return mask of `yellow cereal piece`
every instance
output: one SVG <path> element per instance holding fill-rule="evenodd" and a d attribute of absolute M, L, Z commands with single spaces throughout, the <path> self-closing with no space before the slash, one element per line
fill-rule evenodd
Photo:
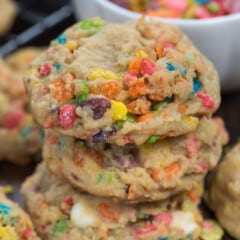
<path fill-rule="evenodd" d="M 0 239 L 9 240 L 17 240 L 18 238 L 11 228 L 7 226 L 0 226 Z"/>
<path fill-rule="evenodd" d="M 29 67 L 31 68 L 27 69 L 26 74 L 29 75 L 35 74 L 37 72 L 37 68 L 35 67 Z"/>
<path fill-rule="evenodd" d="M 4 95 L 0 95 L 0 104 L 5 104 L 7 101 L 7 99 Z"/>
<path fill-rule="evenodd" d="M 4 193 L 8 195 L 13 193 L 13 187 L 10 185 L 8 185 L 4 187 Z"/>
<path fill-rule="evenodd" d="M 126 105 L 121 102 L 116 101 L 112 100 L 111 101 L 112 116 L 112 120 L 114 121 L 121 120 L 126 120 L 127 116 L 127 109 Z"/>
<path fill-rule="evenodd" d="M 76 41 L 72 40 L 68 40 L 65 45 L 68 49 L 73 51 L 74 50 L 78 47 L 78 45 Z"/>
<path fill-rule="evenodd" d="M 190 116 L 186 116 L 183 120 L 186 124 L 191 125 L 194 127 L 197 127 L 199 123 L 199 119 L 196 117 Z"/>
<path fill-rule="evenodd" d="M 140 50 L 135 53 L 136 57 L 149 57 L 149 55 L 145 52 L 146 51 Z"/>
<path fill-rule="evenodd" d="M 115 73 L 102 68 L 96 68 L 92 69 L 92 70 L 88 76 L 88 80 L 104 79 L 107 80 L 119 80 L 120 78 L 120 76 L 119 75 Z"/>
<path fill-rule="evenodd" d="M 33 124 L 34 121 L 32 116 L 30 115 L 25 115 L 24 123 L 27 124 Z"/>

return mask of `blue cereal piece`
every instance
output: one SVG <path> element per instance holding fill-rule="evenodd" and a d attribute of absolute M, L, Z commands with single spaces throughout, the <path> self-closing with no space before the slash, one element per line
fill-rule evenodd
<path fill-rule="evenodd" d="M 170 72 L 175 70 L 175 68 L 171 63 L 167 62 L 166 63 L 166 67 Z"/>
<path fill-rule="evenodd" d="M 202 84 L 198 79 L 194 78 L 193 81 L 193 94 L 197 93 L 200 89 L 202 86 Z"/>
<path fill-rule="evenodd" d="M 64 34 L 59 35 L 56 39 L 56 42 L 60 44 L 65 44 L 67 41 L 67 36 Z"/>
<path fill-rule="evenodd" d="M 61 67 L 61 64 L 60 63 L 56 63 L 55 66 L 56 70 L 59 71 Z"/>
<path fill-rule="evenodd" d="M 210 0 L 193 0 L 196 2 L 194 3 L 201 4 L 206 4 L 212 1 Z"/>
<path fill-rule="evenodd" d="M 1 204 L 0 202 L 0 213 L 5 216 L 9 215 L 10 211 L 11 211 L 11 207 L 7 206 L 9 205 Z"/>

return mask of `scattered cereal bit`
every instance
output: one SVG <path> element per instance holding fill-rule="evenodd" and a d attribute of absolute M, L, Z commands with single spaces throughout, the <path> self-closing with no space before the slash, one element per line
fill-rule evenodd
<path fill-rule="evenodd" d="M 154 168 L 153 170 L 152 168 L 151 177 L 154 181 L 157 181 L 158 179 L 159 173 L 160 175 L 161 169 L 159 168 Z"/>
<path fill-rule="evenodd" d="M 105 203 L 104 202 L 97 204 L 97 208 L 100 213 L 102 217 L 106 218 L 112 221 L 118 221 L 120 216 L 120 210 L 115 206 L 109 203 Z"/>
<path fill-rule="evenodd" d="M 100 93 L 106 97 L 110 99 L 113 99 L 121 89 L 122 87 L 122 83 L 115 81 L 110 81 L 112 82 L 108 82 L 104 83 L 101 87 L 101 89 Z"/>
<path fill-rule="evenodd" d="M 40 77 L 45 77 L 49 75 L 51 71 L 52 66 L 50 65 L 52 64 L 46 64 L 48 63 L 40 65 L 39 65 L 37 69 L 38 73 Z"/>
<path fill-rule="evenodd" d="M 7 205 L 0 203 L 0 212 L 1 214 L 6 216 L 9 215 L 10 211 L 11 211 L 11 207 Z"/>
<path fill-rule="evenodd" d="M 83 21 L 79 24 L 79 27 L 83 30 L 96 30 L 101 28 L 102 26 L 103 28 L 104 23 L 102 19 L 98 17 L 94 17 L 96 18 L 88 19 L 87 19 Z"/>
<path fill-rule="evenodd" d="M 129 88 L 129 95 L 134 98 L 145 95 L 147 93 L 147 89 L 148 89 L 145 83 L 144 84 L 144 80 L 140 79 L 136 79 L 133 83 Z"/>
<path fill-rule="evenodd" d="M 167 212 L 162 212 L 154 216 L 153 220 L 158 223 L 160 222 L 164 224 L 166 227 L 170 225 L 173 219 L 173 217 L 171 213 Z"/>
<path fill-rule="evenodd" d="M 203 107 L 208 108 L 206 109 L 214 110 L 215 108 L 215 104 L 213 100 L 210 96 L 205 93 L 201 92 L 198 92 L 197 95 L 198 98 L 201 99 Z"/>
<path fill-rule="evenodd" d="M 135 118 L 132 114 L 128 113 L 127 116 L 126 120 L 127 122 L 134 123 L 135 122 Z"/>
<path fill-rule="evenodd" d="M 127 105 L 127 108 L 130 113 L 138 115 L 142 115 L 148 113 L 150 110 L 151 102 L 147 100 L 145 99 L 147 98 L 140 98 L 136 100 L 131 102 Z"/>
<path fill-rule="evenodd" d="M 184 114 L 185 113 L 187 108 L 186 104 L 181 103 L 183 104 L 179 104 L 178 108 L 178 112 L 181 112 L 179 113 Z"/>
<path fill-rule="evenodd" d="M 104 113 L 109 109 L 111 108 L 111 104 L 109 100 L 104 98 L 92 98 L 90 99 L 85 101 L 78 105 L 82 108 L 87 107 L 89 107 L 92 111 L 94 121 L 95 120 L 97 120 L 103 117 Z"/>
<path fill-rule="evenodd" d="M 58 119 L 59 124 L 62 128 L 66 130 L 69 129 L 73 128 L 74 122 L 76 118 L 75 109 L 75 107 L 67 104 L 61 107 L 60 107 Z"/>
<path fill-rule="evenodd" d="M 25 114 L 22 110 L 19 110 L 15 109 L 17 110 L 13 110 L 10 112 L 6 113 L 4 117 L 3 116 L 2 125 L 3 127 L 9 129 L 13 129 L 19 127 L 21 123 L 24 118 Z"/>
<path fill-rule="evenodd" d="M 214 13 L 218 13 L 220 9 L 220 6 L 218 2 L 212 2 L 208 4 L 207 8 L 209 12 Z"/>
<path fill-rule="evenodd" d="M 22 236 L 27 239 L 31 237 L 33 234 L 33 229 L 31 228 L 26 228 L 23 232 Z"/>
<path fill-rule="evenodd" d="M 77 99 L 77 103 L 79 103 L 79 104 L 83 102 L 87 99 L 87 97 L 89 94 L 89 90 L 87 84 L 87 82 L 83 80 L 77 80 L 76 82 L 75 80 L 75 85 L 74 94 L 76 95 Z"/>
<path fill-rule="evenodd" d="M 15 234 L 11 228 L 12 227 L 6 226 L 0 226 L 0 239 L 7 240 L 16 240 L 17 238 L 16 234 Z"/>
<path fill-rule="evenodd" d="M 170 71 L 174 71 L 175 69 L 175 68 L 171 63 L 167 62 L 166 63 L 166 68 Z"/>
<path fill-rule="evenodd" d="M 193 81 L 193 94 L 197 93 L 200 89 L 202 86 L 202 84 L 198 79 L 194 78 Z"/>
<path fill-rule="evenodd" d="M 191 116 L 188 116 L 184 117 L 183 121 L 187 124 L 192 125 L 196 127 L 197 127 L 197 126 L 199 123 L 199 119 L 196 117 Z"/>
<path fill-rule="evenodd" d="M 142 235 L 150 233 L 157 230 L 157 226 L 152 224 L 150 224 L 146 226 L 142 228 L 141 228 L 138 230 L 134 232 L 133 231 L 133 236 L 137 237 Z"/>
<path fill-rule="evenodd" d="M 78 43 L 76 41 L 72 40 L 68 40 L 65 44 L 65 45 L 69 50 L 73 51 L 78 47 Z"/>
<path fill-rule="evenodd" d="M 113 121 L 122 120 L 126 120 L 127 116 L 127 112 L 128 112 L 126 105 L 124 103 L 113 100 L 111 100 L 112 117 Z"/>
<path fill-rule="evenodd" d="M 128 71 L 131 75 L 135 76 L 139 74 L 140 69 L 141 65 L 141 58 L 134 58 L 130 63 L 128 67 Z"/>
<path fill-rule="evenodd" d="M 106 142 L 107 138 L 112 135 L 116 132 L 116 129 L 111 129 L 113 130 L 105 131 L 101 131 L 95 135 L 94 135 L 92 139 L 93 143 Z"/>
<path fill-rule="evenodd" d="M 99 68 L 95 68 L 89 73 L 88 78 L 88 80 L 104 79 L 107 80 L 119 80 L 120 78 L 121 77 L 117 74 L 111 71 L 105 70 L 107 69 Z"/>
<path fill-rule="evenodd" d="M 53 233 L 58 234 L 65 232 L 67 227 L 68 227 L 68 220 L 64 218 L 65 219 L 62 219 L 57 222 L 56 223 L 53 227 Z"/>
<path fill-rule="evenodd" d="M 147 53 L 145 51 L 141 50 L 140 50 L 138 51 L 137 51 L 135 55 L 137 56 L 135 57 L 149 57 Z"/>
<path fill-rule="evenodd" d="M 67 36 L 64 34 L 59 35 L 56 39 L 56 42 L 59 44 L 65 44 L 67 41 Z"/>
<path fill-rule="evenodd" d="M 10 185 L 6 185 L 8 186 L 4 186 L 4 192 L 7 196 L 8 195 L 13 193 L 13 187 Z"/>
<path fill-rule="evenodd" d="M 178 163 L 172 163 L 172 164 L 164 169 L 165 174 L 167 179 L 171 179 L 174 175 L 178 174 L 181 170 L 181 168 Z"/>
<path fill-rule="evenodd" d="M 188 138 L 186 142 L 185 146 L 184 146 L 186 151 L 187 157 L 191 158 L 196 155 L 197 155 L 199 151 L 200 143 L 199 139 L 195 136 Z"/>
<path fill-rule="evenodd" d="M 216 223 L 212 221 L 205 221 L 203 224 L 203 226 L 201 234 L 201 239 L 204 240 L 217 240 L 222 239 L 224 233 L 221 227 Z"/>
<path fill-rule="evenodd" d="M 60 63 L 56 63 L 55 66 L 55 67 L 58 72 L 61 68 L 61 64 Z"/>
<path fill-rule="evenodd" d="M 154 114 L 153 112 L 148 112 L 150 113 L 147 113 L 143 115 L 142 115 L 139 117 L 137 119 L 138 122 L 144 122 L 148 121 L 153 118 Z"/>
<path fill-rule="evenodd" d="M 140 69 L 140 73 L 143 75 L 148 74 L 146 75 L 151 75 L 155 72 L 156 68 L 156 64 L 149 58 L 144 57 L 144 58 L 141 59 Z"/>
<path fill-rule="evenodd" d="M 155 135 L 150 136 L 147 140 L 146 143 L 151 144 L 155 143 L 159 140 L 159 136 Z"/>
<path fill-rule="evenodd" d="M 167 106 L 167 103 L 165 102 L 153 102 L 151 105 L 150 110 L 153 111 L 158 111 L 158 110 Z"/>
<path fill-rule="evenodd" d="M 194 0 L 196 3 L 201 4 L 205 4 L 210 2 L 212 0 Z"/>

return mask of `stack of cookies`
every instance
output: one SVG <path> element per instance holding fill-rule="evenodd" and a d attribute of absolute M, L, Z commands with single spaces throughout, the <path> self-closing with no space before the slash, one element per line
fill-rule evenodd
<path fill-rule="evenodd" d="M 143 19 L 122 24 L 104 23 L 100 18 L 92 18 L 76 24 L 52 41 L 50 46 L 31 66 L 24 77 L 33 115 L 38 123 L 45 128 L 45 137 L 43 151 L 44 162 L 38 168 L 35 174 L 26 181 L 22 191 L 26 198 L 26 206 L 35 224 L 37 232 L 45 239 L 119 240 L 125 239 L 129 240 L 142 239 L 153 240 L 182 239 L 221 239 L 222 230 L 212 222 L 206 222 L 198 209 L 198 205 L 203 189 L 203 180 L 206 173 L 216 165 L 221 155 L 222 147 L 227 141 L 227 136 L 221 119 L 210 118 L 220 104 L 220 93 L 218 76 L 211 62 L 202 55 L 179 29 L 173 26 L 154 22 L 149 22 Z"/>

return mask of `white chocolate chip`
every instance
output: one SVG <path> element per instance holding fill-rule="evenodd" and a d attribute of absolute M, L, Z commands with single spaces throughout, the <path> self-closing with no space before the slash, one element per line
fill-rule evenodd
<path fill-rule="evenodd" d="M 186 234 L 191 233 L 199 227 L 197 223 L 195 222 L 194 217 L 192 212 L 189 212 L 177 211 L 172 214 L 173 216 L 173 220 L 171 224 L 171 227 L 176 228 L 181 228 L 184 232 Z"/>
<path fill-rule="evenodd" d="M 81 202 L 76 203 L 72 208 L 71 211 L 71 220 L 74 225 L 80 228 L 85 228 L 98 225 L 99 220 L 97 215 L 98 214 L 94 212 L 94 210 L 89 207 L 88 204 L 81 201 Z"/>

